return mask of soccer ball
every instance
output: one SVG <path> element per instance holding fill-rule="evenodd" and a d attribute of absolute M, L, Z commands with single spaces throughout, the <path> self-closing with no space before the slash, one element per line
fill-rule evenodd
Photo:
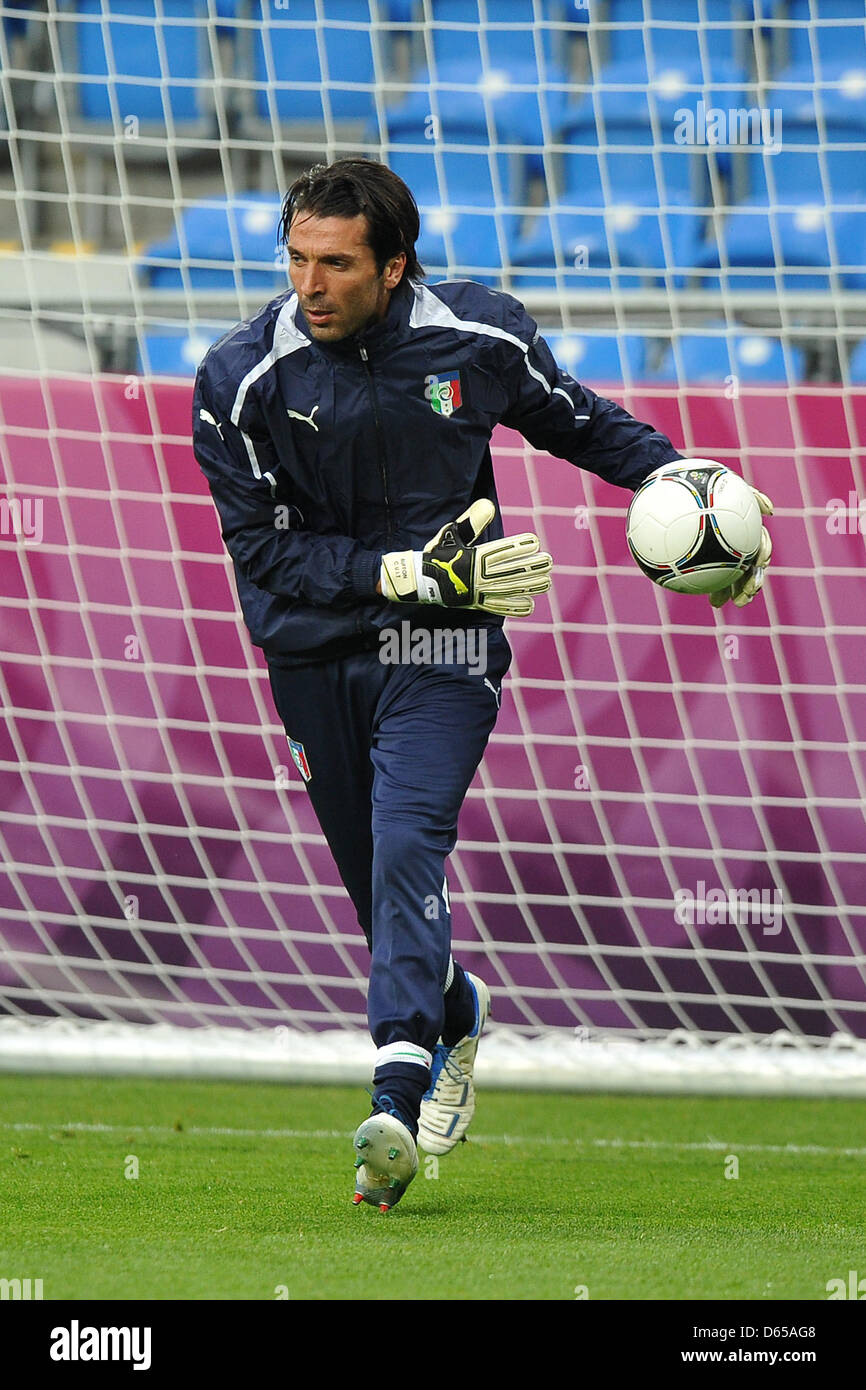
<path fill-rule="evenodd" d="M 641 570 L 659 586 L 684 593 L 711 594 L 730 586 L 754 564 L 760 545 L 763 520 L 754 493 L 745 480 L 722 465 L 705 458 L 671 462 L 655 472 L 638 488 L 629 507 L 626 530 L 628 547 Z"/>

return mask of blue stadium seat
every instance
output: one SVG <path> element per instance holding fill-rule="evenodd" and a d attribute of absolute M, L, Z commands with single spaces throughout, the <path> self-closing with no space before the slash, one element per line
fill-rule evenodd
<path fill-rule="evenodd" d="M 623 27 L 600 31 L 608 37 L 607 63 L 646 62 L 650 74 L 676 67 L 704 68 L 705 81 L 714 78 L 717 66 L 751 67 L 753 54 L 750 30 L 743 28 L 742 21 L 752 18 L 752 5 L 738 0 L 646 0 L 608 0 L 605 23 Z M 718 26 L 702 29 L 702 25 Z"/>
<path fill-rule="evenodd" d="M 774 28 L 773 39 L 776 53 L 786 65 L 802 66 L 816 77 L 826 80 L 826 68 L 866 66 L 866 14 L 862 0 L 787 0 L 787 4 L 780 17 L 789 21 Z"/>
<path fill-rule="evenodd" d="M 435 65 L 441 77 L 441 68 L 456 63 L 471 63 L 481 70 L 531 62 L 536 68 L 535 81 L 544 80 L 536 64 L 536 39 L 540 38 L 543 66 L 558 59 L 557 31 L 547 25 L 536 26 L 536 6 L 533 0 L 485 0 L 486 22 L 482 24 L 478 0 L 430 0 L 433 23 L 431 38 Z M 541 0 L 540 11 L 544 20 L 562 20 L 564 6 L 556 0 Z"/>
<path fill-rule="evenodd" d="M 543 152 L 547 144 L 541 102 L 554 129 L 565 109 L 566 76 L 556 72 L 557 87 L 537 89 L 533 67 L 519 64 L 482 73 L 470 62 L 440 68 L 437 80 L 430 85 L 416 85 L 404 102 L 387 108 L 384 114 L 384 143 L 417 146 L 409 151 L 393 151 L 387 163 L 415 189 L 431 192 L 443 188 L 450 201 L 489 203 L 495 194 L 491 161 L 495 162 L 500 182 L 499 201 L 526 202 L 528 179 L 536 172 L 543 172 Z M 488 155 L 491 130 L 497 145 L 518 147 L 511 152 L 501 151 Z M 368 139 L 379 139 L 379 126 L 370 126 Z M 475 147 L 464 151 L 451 146 Z"/>
<path fill-rule="evenodd" d="M 857 345 L 851 356 L 849 366 L 849 375 L 852 383 L 862 384 L 866 382 L 866 338 Z"/>
<path fill-rule="evenodd" d="M 335 121 L 368 121 L 375 112 L 375 74 L 370 0 L 292 0 L 282 9 L 261 0 L 263 17 L 261 25 L 254 28 L 254 80 L 258 84 L 255 102 L 257 116 L 266 121 L 324 123 L 328 115 Z M 325 71 L 320 56 L 320 38 L 325 57 Z M 316 27 L 321 12 L 324 23 Z"/>
<path fill-rule="evenodd" d="M 608 335 L 544 330 L 543 334 L 559 366 L 575 379 L 592 386 L 594 382 L 611 382 L 636 381 L 646 374 L 646 340 L 638 334 Z"/>
<path fill-rule="evenodd" d="M 778 110 L 782 136 L 777 149 L 747 153 L 750 201 L 782 203 L 811 196 L 834 203 L 860 200 L 866 193 L 866 65 L 861 69 L 827 69 L 824 82 L 835 82 L 837 86 L 813 85 L 810 67 L 791 69 L 777 78 L 770 99 L 774 110 Z"/>
<path fill-rule="evenodd" d="M 387 108 L 384 115 L 383 156 L 390 167 L 408 183 L 420 205 L 464 204 L 491 207 L 497 202 L 497 176 L 500 191 L 511 187 L 509 161 L 504 155 L 491 157 L 487 149 L 471 148 L 483 143 L 474 120 L 464 127 L 461 115 L 442 98 L 447 124 L 437 132 L 429 89 L 418 89 L 401 105 Z M 378 126 L 367 131 L 367 140 L 378 140 Z"/>
<path fill-rule="evenodd" d="M 715 106 L 743 106 L 746 75 L 739 69 L 717 69 L 717 80 L 725 86 L 706 88 L 700 69 L 674 69 L 658 72 L 652 82 L 647 79 L 645 65 L 639 63 L 605 67 L 597 87 L 566 114 L 559 128 L 559 138 L 568 148 L 563 155 L 563 184 L 565 191 L 627 197 L 635 188 L 656 189 L 658 201 L 685 194 L 704 204 L 708 195 L 707 143 L 700 141 L 703 112 Z"/>
<path fill-rule="evenodd" d="M 518 291 L 533 288 L 557 291 L 578 289 L 585 292 L 600 291 L 627 291 L 645 288 L 652 282 L 649 273 L 626 247 L 615 262 L 612 250 L 601 227 L 594 233 L 588 232 L 584 223 L 580 229 L 581 241 L 565 242 L 558 258 L 552 242 L 527 249 L 519 244 L 513 249 L 511 258 L 513 282 Z"/>
<path fill-rule="evenodd" d="M 133 116 L 142 122 L 164 123 L 169 110 L 174 124 L 198 122 L 203 112 L 202 89 L 195 85 L 196 80 L 212 78 L 207 52 L 205 23 L 208 13 L 206 0 L 162 0 L 158 9 L 155 0 L 76 0 L 72 8 L 79 17 L 62 26 L 63 52 L 68 73 L 76 75 L 79 113 L 88 122 L 124 121 Z M 163 71 L 159 42 L 164 46 L 167 71 Z"/>
<path fill-rule="evenodd" d="M 234 287 L 236 283 L 235 268 L 241 283 L 247 287 L 278 290 L 287 287 L 286 269 L 278 262 L 278 226 L 281 209 L 280 201 L 268 194 L 250 193 L 232 201 L 217 198 L 191 206 L 183 212 L 174 233 L 164 240 L 149 244 L 139 262 L 143 277 L 153 288 L 182 288 L 185 284 L 181 266 L 185 268 L 190 285 L 202 288 Z"/>
<path fill-rule="evenodd" d="M 427 272 L 434 278 L 452 277 L 468 278 L 490 285 L 500 286 L 502 265 L 508 256 L 508 247 L 514 234 L 515 218 L 494 211 L 492 204 L 489 209 L 458 213 L 447 208 L 433 207 L 421 210 L 421 233 L 416 244 L 416 254 Z"/>
<path fill-rule="evenodd" d="M 497 204 L 491 159 L 487 152 L 449 150 L 436 153 L 430 145 L 417 151 L 388 148 L 382 154 L 390 168 L 408 183 L 419 206 L 448 206 L 457 205 L 488 207 Z M 501 189 L 509 188 L 507 162 L 501 157 L 500 167 Z"/>
<path fill-rule="evenodd" d="M 799 381 L 803 379 L 804 361 L 802 350 L 790 345 L 786 348 L 780 340 L 743 331 L 725 332 L 725 325 L 709 326 L 718 328 L 716 332 L 681 335 L 678 342 L 679 358 L 672 343 L 658 369 L 652 373 L 652 379 L 660 381 L 681 381 L 693 384 L 703 383 L 723 386 L 727 377 L 735 376 L 744 383 Z"/>
<path fill-rule="evenodd" d="M 185 326 L 145 334 L 136 369 L 144 374 L 190 377 L 195 375 L 198 365 L 211 345 L 217 339 L 218 333 L 207 333 L 192 330 Z"/>
<path fill-rule="evenodd" d="M 514 250 L 513 264 L 520 269 L 519 285 L 551 283 L 550 277 L 539 277 L 523 267 L 554 267 L 558 264 L 567 272 L 561 282 L 570 287 L 595 287 L 595 278 L 586 271 L 616 262 L 621 266 L 641 268 L 643 282 L 682 287 L 695 262 L 702 243 L 703 219 L 687 201 L 659 212 L 652 190 L 636 189 L 633 198 L 614 205 L 581 197 L 579 210 L 571 209 L 567 203 L 556 204 L 532 217 L 531 229 Z M 582 248 L 586 267 L 575 268 L 576 248 Z M 623 288 L 634 287 L 635 277 L 622 276 L 618 279 Z"/>
<path fill-rule="evenodd" d="M 780 283 L 787 289 L 831 291 L 834 283 L 829 270 L 835 266 L 841 288 L 858 289 L 866 288 L 866 205 L 860 210 L 833 212 L 821 204 L 805 202 L 800 207 L 786 211 L 746 204 L 731 213 L 720 232 L 721 248 L 717 242 L 708 243 L 697 257 L 697 265 L 716 271 L 724 262 L 730 268 L 721 275 L 702 276 L 699 283 L 708 288 L 717 288 L 721 282 L 731 289 L 776 289 Z"/>

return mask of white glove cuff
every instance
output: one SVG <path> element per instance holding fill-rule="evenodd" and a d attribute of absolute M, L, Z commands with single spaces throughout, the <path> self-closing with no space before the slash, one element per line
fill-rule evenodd
<path fill-rule="evenodd" d="M 380 571 L 380 584 L 381 592 L 386 598 L 399 601 L 404 600 L 416 587 L 413 563 L 413 554 L 410 550 L 401 552 L 389 552 L 383 556 Z"/>
<path fill-rule="evenodd" d="M 380 584 L 382 595 L 393 601 L 412 602 L 441 602 L 441 595 L 437 584 L 423 573 L 424 552 L 408 551 L 390 552 L 383 556 L 380 572 Z"/>

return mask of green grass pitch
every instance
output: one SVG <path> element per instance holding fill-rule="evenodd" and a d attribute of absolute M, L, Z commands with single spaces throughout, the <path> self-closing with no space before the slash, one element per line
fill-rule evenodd
<path fill-rule="evenodd" d="M 674 1098 L 481 1092 L 470 1141 L 436 1162 L 421 1156 L 420 1172 L 399 1207 L 384 1217 L 368 1205 L 353 1208 L 351 1133 L 368 1109 L 363 1089 L 144 1080 L 4 1076 L 0 1078 L 0 1182 L 4 1213 L 0 1237 L 0 1278 L 42 1278 L 45 1300 L 276 1300 L 455 1300 L 827 1300 L 827 1282 L 865 1268 L 862 1168 L 866 1149 L 866 1101 Z"/>

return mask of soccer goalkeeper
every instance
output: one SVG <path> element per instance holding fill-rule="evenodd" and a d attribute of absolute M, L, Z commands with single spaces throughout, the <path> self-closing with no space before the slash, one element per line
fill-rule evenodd
<path fill-rule="evenodd" d="M 633 491 L 653 469 L 680 456 L 668 439 L 562 373 L 520 302 L 465 279 L 427 287 L 414 250 L 420 222 L 411 190 L 385 166 L 367 160 L 343 160 L 300 176 L 286 195 L 281 222 L 294 287 L 214 344 L 199 369 L 194 398 L 194 450 L 213 492 L 251 639 L 265 651 L 274 699 L 293 755 L 371 950 L 367 1017 L 376 1049 L 372 1112 L 355 1133 L 355 1198 L 388 1210 L 399 1200 L 417 1169 L 416 1140 L 430 1153 L 445 1154 L 464 1137 L 474 1111 L 473 1064 L 490 1005 L 487 986 L 453 959 L 445 863 L 455 844 L 458 813 L 493 727 L 511 654 L 502 626 L 507 615 L 527 616 L 550 583 L 551 562 L 534 535 L 505 536 L 497 501 L 489 441 L 497 422 L 516 429 L 532 444 Z M 409 631 L 403 661 L 384 660 L 384 642 Z M 760 564 L 733 597 L 746 602 L 762 581 Z"/>

